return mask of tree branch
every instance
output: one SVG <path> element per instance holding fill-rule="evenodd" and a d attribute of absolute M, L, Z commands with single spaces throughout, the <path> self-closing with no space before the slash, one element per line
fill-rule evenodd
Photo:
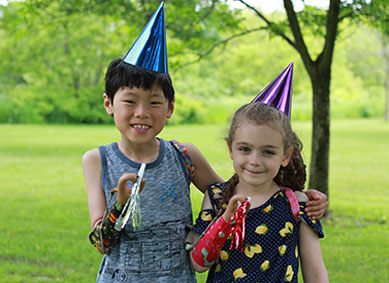
<path fill-rule="evenodd" d="M 311 69 L 312 68 L 312 64 L 313 62 L 311 58 L 306 45 L 303 38 L 302 34 L 297 17 L 297 16 L 294 10 L 291 0 L 284 0 L 284 7 L 287 13 L 287 16 L 291 30 L 295 40 L 295 48 L 300 54 L 305 66 L 306 66 L 307 70 Z"/>
<path fill-rule="evenodd" d="M 323 50 L 317 59 L 317 62 L 325 68 L 325 66 L 331 64 L 334 47 L 337 34 L 338 24 L 339 20 L 338 18 L 340 10 L 340 4 L 341 4 L 339 0 L 331 0 L 327 16 L 326 31 L 325 42 Z"/>
<path fill-rule="evenodd" d="M 246 7 L 250 9 L 268 25 L 273 32 L 281 37 L 288 42 L 291 46 L 297 50 L 296 47 L 295 43 L 286 35 L 281 31 L 279 29 L 275 28 L 274 24 L 270 21 L 259 11 L 254 7 L 250 5 L 246 2 L 243 0 L 236 0 L 238 1 L 245 5 Z"/>
<path fill-rule="evenodd" d="M 261 27 L 260 27 L 252 29 L 243 31 L 243 32 L 236 34 L 233 35 L 225 39 L 214 44 L 210 49 L 203 53 L 198 54 L 198 58 L 196 60 L 190 61 L 177 67 L 176 70 L 178 70 L 190 65 L 194 64 L 200 61 L 205 57 L 211 54 L 218 46 L 227 44 L 230 41 L 234 39 L 256 31 L 262 30 L 265 28 Z"/>

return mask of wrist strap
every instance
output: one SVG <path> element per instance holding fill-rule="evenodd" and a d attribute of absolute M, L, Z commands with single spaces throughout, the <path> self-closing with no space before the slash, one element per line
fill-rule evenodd
<path fill-rule="evenodd" d="M 231 231 L 232 224 L 226 222 L 222 216 L 218 220 L 211 225 L 208 230 L 195 247 L 191 255 L 193 260 L 201 267 L 209 267 L 215 262 L 218 257 L 221 250 Z"/>
<path fill-rule="evenodd" d="M 97 241 L 99 241 L 103 251 L 106 255 L 110 253 L 110 248 L 118 242 L 120 236 L 119 232 L 114 229 L 114 226 L 117 220 L 120 215 L 124 205 L 122 205 L 116 201 L 112 207 L 110 213 L 108 217 L 108 209 L 105 213 L 102 222 L 98 225 L 95 228 L 89 235 L 90 242 L 95 246 L 97 245 Z"/>

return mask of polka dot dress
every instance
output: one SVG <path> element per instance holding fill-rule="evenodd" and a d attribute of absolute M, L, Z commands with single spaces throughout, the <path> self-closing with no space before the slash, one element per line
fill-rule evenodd
<path fill-rule="evenodd" d="M 246 216 L 246 234 L 244 242 L 244 250 L 242 253 L 240 247 L 236 251 L 234 247 L 230 250 L 231 240 L 231 235 L 224 245 L 218 259 L 209 271 L 207 282 L 298 282 L 297 272 L 299 267 L 298 252 L 299 226 L 292 213 L 289 202 L 282 189 L 273 195 L 267 202 L 260 206 L 249 210 Z M 201 211 L 196 223 L 192 228 L 193 231 L 200 234 L 204 231 L 216 213 L 214 209 Z M 225 183 L 218 183 L 209 187 L 208 190 L 212 204 L 215 208 L 220 206 L 220 199 L 221 193 L 225 186 Z M 321 226 L 319 221 L 311 221 L 304 211 L 305 203 L 300 203 L 300 210 L 299 217 L 305 222 L 318 232 L 320 238 L 324 237 Z"/>

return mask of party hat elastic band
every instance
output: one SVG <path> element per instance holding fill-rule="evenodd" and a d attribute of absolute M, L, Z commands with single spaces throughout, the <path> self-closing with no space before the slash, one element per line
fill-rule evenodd
<path fill-rule="evenodd" d="M 292 86 L 293 72 L 293 62 L 287 66 L 281 74 L 269 84 L 254 98 L 252 102 L 262 102 L 275 107 L 286 114 L 290 119 L 291 109 Z"/>
<path fill-rule="evenodd" d="M 140 35 L 135 42 L 126 55 L 123 60 L 125 62 L 139 67 L 157 72 L 168 73 L 165 28 L 164 5 L 162 1 L 160 5 L 147 24 Z"/>

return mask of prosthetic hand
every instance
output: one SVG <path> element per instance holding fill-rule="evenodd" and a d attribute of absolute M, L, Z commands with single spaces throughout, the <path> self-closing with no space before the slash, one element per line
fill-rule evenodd
<path fill-rule="evenodd" d="M 118 189 L 114 189 L 110 192 L 112 196 L 115 192 L 119 192 L 116 199 L 116 201 L 108 214 L 108 209 L 106 210 L 102 221 L 96 226 L 94 230 L 90 233 L 89 238 L 92 244 L 98 249 L 100 253 L 105 254 L 109 254 L 112 248 L 118 241 L 121 233 L 114 229 L 117 219 L 120 215 L 123 209 L 123 205 L 124 205 L 131 194 L 131 189 L 126 185 L 127 181 L 131 181 L 135 183 L 137 179 L 137 175 L 132 173 L 128 173 L 121 176 L 118 183 Z M 142 191 L 146 181 L 142 180 L 140 191 Z"/>
<path fill-rule="evenodd" d="M 220 218 L 213 222 L 206 232 L 196 245 L 191 255 L 192 259 L 196 264 L 202 268 L 208 269 L 215 262 L 218 257 L 221 250 L 225 242 L 229 236 L 232 228 L 231 219 L 235 212 L 238 208 L 240 204 L 238 202 L 242 203 L 247 200 L 244 196 L 236 195 L 231 198 L 226 210 Z"/>

